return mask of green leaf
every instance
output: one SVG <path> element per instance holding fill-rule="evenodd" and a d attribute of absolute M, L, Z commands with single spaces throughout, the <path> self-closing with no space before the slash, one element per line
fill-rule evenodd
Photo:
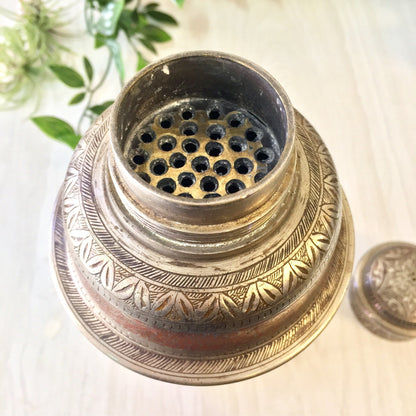
<path fill-rule="evenodd" d="M 106 110 L 109 106 L 113 104 L 114 101 L 110 100 L 112 101 L 107 101 L 101 104 L 93 106 L 89 108 L 90 111 L 97 115 L 99 115 Z"/>
<path fill-rule="evenodd" d="M 136 70 L 139 71 L 149 64 L 149 62 L 144 58 L 140 52 L 137 52 L 137 58 L 138 58 Z"/>
<path fill-rule="evenodd" d="M 97 2 L 100 7 L 103 7 L 112 0 L 87 0 L 91 7 L 96 7 L 96 4 Z"/>
<path fill-rule="evenodd" d="M 57 140 L 61 141 L 69 146 L 73 149 L 75 149 L 81 137 L 80 135 L 74 134 L 67 134 L 69 135 L 65 135 L 58 139 Z"/>
<path fill-rule="evenodd" d="M 142 38 L 141 37 L 140 41 L 142 44 L 142 45 L 155 54 L 157 53 L 157 51 L 153 44 L 149 40 Z"/>
<path fill-rule="evenodd" d="M 80 136 L 76 134 L 73 128 L 66 122 L 60 119 L 54 117 L 48 116 L 32 117 L 31 120 L 47 135 L 70 146 L 71 148 L 75 148 L 80 138 Z"/>
<path fill-rule="evenodd" d="M 102 35 L 98 33 L 97 33 L 94 38 L 94 48 L 97 49 L 105 45 L 106 38 Z"/>
<path fill-rule="evenodd" d="M 95 26 L 95 29 L 101 34 L 105 36 L 111 36 L 115 33 L 120 16 L 125 4 L 124 0 L 117 0 L 115 1 L 111 1 L 104 6 L 101 11 L 101 15 L 98 21 Z"/>
<path fill-rule="evenodd" d="M 79 88 L 84 86 L 84 82 L 83 79 L 79 73 L 73 69 L 66 66 L 58 65 L 50 65 L 49 67 L 56 76 L 64 83 L 68 86 L 74 88 Z"/>
<path fill-rule="evenodd" d="M 151 41 L 158 42 L 166 42 L 170 40 L 171 40 L 171 36 L 169 34 L 159 27 L 152 25 L 148 25 L 143 28 L 142 32 L 145 37 Z"/>
<path fill-rule="evenodd" d="M 119 44 L 116 40 L 112 39 L 106 39 L 106 44 L 110 51 L 113 59 L 114 61 L 121 81 L 124 81 L 125 73 L 124 64 L 122 58 L 121 52 L 121 48 Z"/>
<path fill-rule="evenodd" d="M 83 60 L 85 71 L 90 82 L 92 80 L 93 76 L 93 68 L 91 63 L 89 59 L 85 56 L 84 55 Z"/>
<path fill-rule="evenodd" d="M 186 0 L 170 0 L 177 5 L 177 6 L 182 7 L 185 1 Z"/>
<path fill-rule="evenodd" d="M 119 25 L 122 30 L 124 30 L 127 36 L 130 37 L 135 33 L 135 24 L 133 21 L 133 11 L 131 10 L 123 10 L 120 17 L 119 21 Z"/>
<path fill-rule="evenodd" d="M 68 105 L 74 105 L 80 103 L 85 97 L 85 92 L 84 92 L 77 94 L 74 96 L 72 98 L 69 102 Z"/>
<path fill-rule="evenodd" d="M 146 26 L 149 24 L 146 16 L 144 13 L 139 13 L 137 14 L 136 33 L 142 33 L 145 26 Z"/>
<path fill-rule="evenodd" d="M 176 20 L 171 16 L 165 13 L 157 11 L 149 11 L 147 14 L 153 19 L 161 23 L 172 25 L 176 25 L 178 24 Z"/>
<path fill-rule="evenodd" d="M 146 12 L 157 9 L 159 6 L 159 4 L 157 3 L 150 3 L 145 6 L 145 10 L 148 11 Z"/>

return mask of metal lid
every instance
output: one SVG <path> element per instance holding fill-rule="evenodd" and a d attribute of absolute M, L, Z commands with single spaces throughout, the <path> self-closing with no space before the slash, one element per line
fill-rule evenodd
<path fill-rule="evenodd" d="M 352 307 L 357 317 L 364 326 L 379 336 L 393 340 L 406 340 L 416 337 L 416 246 L 402 242 L 389 242 L 375 247 L 366 253 L 359 262 L 350 291 L 350 298 Z"/>

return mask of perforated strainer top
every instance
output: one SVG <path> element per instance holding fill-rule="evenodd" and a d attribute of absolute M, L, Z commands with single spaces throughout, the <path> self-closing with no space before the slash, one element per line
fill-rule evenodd
<path fill-rule="evenodd" d="M 201 99 L 182 101 L 151 115 L 136 126 L 125 146 L 124 153 L 131 166 L 143 180 L 165 192 L 179 196 L 198 199 L 218 197 L 234 193 L 253 186 L 265 176 L 276 164 L 280 155 L 280 150 L 277 142 L 269 128 L 260 122 L 253 114 L 224 102 Z"/>

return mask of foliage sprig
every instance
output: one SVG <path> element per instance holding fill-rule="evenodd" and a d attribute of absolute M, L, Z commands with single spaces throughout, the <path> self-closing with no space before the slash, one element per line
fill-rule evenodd
<path fill-rule="evenodd" d="M 59 30 L 66 22 L 63 18 L 66 9 L 56 7 L 50 0 L 20 0 L 22 13 L 14 15 L 7 11 L 0 10 L 16 21 L 15 27 L 0 27 L 0 94 L 7 109 L 20 105 L 33 96 L 33 89 L 40 79 L 52 75 L 68 87 L 76 91 L 67 105 L 83 104 L 79 119 L 74 127 L 62 119 L 51 116 L 40 116 L 32 117 L 32 121 L 48 136 L 65 143 L 74 148 L 81 137 L 84 120 L 90 122 L 112 104 L 112 99 L 99 103 L 94 102 L 94 95 L 104 84 L 108 77 L 111 67 L 115 65 L 121 85 L 123 85 L 126 71 L 123 55 L 128 45 L 136 56 L 137 62 L 135 70 L 140 70 L 148 64 L 144 50 L 157 54 L 156 44 L 171 41 L 171 36 L 166 32 L 166 27 L 178 25 L 175 18 L 159 9 L 159 4 L 153 2 L 142 5 L 140 0 L 84 0 L 84 15 L 87 33 L 91 38 L 95 49 L 107 48 L 107 64 L 101 76 L 97 78 L 95 68 L 87 56 L 82 56 L 83 75 L 75 69 L 63 63 L 63 53 L 70 50 L 63 45 L 59 36 Z M 183 6 L 184 0 L 171 0 L 179 6 Z"/>

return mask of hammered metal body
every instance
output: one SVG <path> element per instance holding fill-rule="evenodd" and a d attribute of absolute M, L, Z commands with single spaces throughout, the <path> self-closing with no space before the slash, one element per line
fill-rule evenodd
<path fill-rule="evenodd" d="M 266 73 L 255 65 L 238 58 L 219 53 L 199 52 L 172 57 L 151 66 L 137 76 L 122 93 L 113 107 L 101 116 L 82 139 L 74 153 L 57 205 L 54 225 L 53 256 L 58 283 L 66 303 L 88 337 L 104 352 L 124 365 L 143 374 L 163 380 L 186 384 L 221 384 L 254 376 L 284 363 L 306 347 L 322 330 L 338 308 L 348 284 L 352 263 L 354 242 L 351 216 L 328 151 L 318 134 L 301 114 L 294 112 L 282 88 Z M 205 200 L 197 191 L 193 200 L 169 194 L 142 179 L 134 166 L 129 165 L 129 152 L 122 149 L 123 135 L 127 137 L 142 121 L 130 122 L 137 114 L 125 100 L 141 93 L 137 86 L 144 77 L 159 73 L 175 73 L 175 62 L 190 60 L 191 64 L 205 59 L 210 64 L 232 65 L 252 72 L 276 92 L 285 113 L 285 137 L 280 159 L 258 184 L 248 179 L 246 188 L 234 194 Z"/>

